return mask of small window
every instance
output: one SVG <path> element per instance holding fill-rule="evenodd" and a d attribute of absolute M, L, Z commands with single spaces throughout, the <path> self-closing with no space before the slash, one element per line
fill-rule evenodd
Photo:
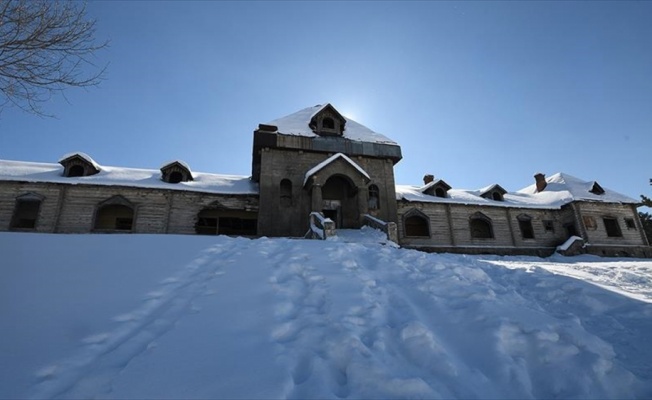
<path fill-rule="evenodd" d="M 440 187 L 439 187 L 435 189 L 435 196 L 438 197 L 442 198 L 446 198 L 446 192 L 444 188 Z"/>
<path fill-rule="evenodd" d="M 85 173 L 84 167 L 81 165 L 75 165 L 71 166 L 68 173 L 68 177 L 80 177 L 84 176 L 84 171 Z"/>
<path fill-rule="evenodd" d="M 526 214 L 520 214 L 517 218 L 522 237 L 524 239 L 534 239 L 534 231 L 532 223 L 532 217 Z"/>
<path fill-rule="evenodd" d="M 133 209 L 128 206 L 119 204 L 107 204 L 100 208 L 97 213 L 95 223 L 95 229 L 101 230 L 131 231 L 133 226 Z"/>
<path fill-rule="evenodd" d="M 368 197 L 369 195 L 368 202 L 368 208 L 371 210 L 376 210 L 380 208 L 379 199 L 379 188 L 375 185 L 371 185 L 369 186 Z"/>
<path fill-rule="evenodd" d="M 183 174 L 179 171 L 174 171 L 170 173 L 168 180 L 169 183 L 178 183 L 182 182 L 183 178 Z"/>
<path fill-rule="evenodd" d="M 492 225 L 489 218 L 480 213 L 476 213 L 471 217 L 469 221 L 471 237 L 475 239 L 490 239 L 494 238 Z"/>
<path fill-rule="evenodd" d="M 496 191 L 494 191 L 492 195 L 493 200 L 496 201 L 502 201 L 504 200 L 502 194 L 500 192 Z"/>
<path fill-rule="evenodd" d="M 636 229 L 636 227 L 634 219 L 630 218 L 625 218 L 625 222 L 627 229 Z"/>
<path fill-rule="evenodd" d="M 618 222 L 616 218 L 608 217 L 604 217 L 603 220 L 605 226 L 606 232 L 608 237 L 622 237 L 622 233 L 619 226 Z"/>
<path fill-rule="evenodd" d="M 283 179 L 280 183 L 280 198 L 281 206 L 286 207 L 292 207 L 292 182 L 288 179 Z"/>
<path fill-rule="evenodd" d="M 327 117 L 322 120 L 322 128 L 327 129 L 335 129 L 335 123 L 333 118 Z"/>
<path fill-rule="evenodd" d="M 41 204 L 40 200 L 35 198 L 17 199 L 17 201 L 11 223 L 11 229 L 27 229 L 31 230 L 35 229 L 38 216 Z"/>
<path fill-rule="evenodd" d="M 554 224 L 552 220 L 543 220 L 543 222 L 544 230 L 547 232 L 554 232 Z"/>

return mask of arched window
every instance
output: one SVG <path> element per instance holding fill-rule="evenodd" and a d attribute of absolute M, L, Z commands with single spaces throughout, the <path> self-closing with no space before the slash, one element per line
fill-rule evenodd
<path fill-rule="evenodd" d="M 79 177 L 84 176 L 84 171 L 85 173 L 84 167 L 81 165 L 72 165 L 69 170 L 68 177 Z"/>
<path fill-rule="evenodd" d="M 500 192 L 496 191 L 495 190 L 492 194 L 492 196 L 493 200 L 498 201 L 502 201 L 504 200 L 502 194 Z"/>
<path fill-rule="evenodd" d="M 322 120 L 322 128 L 327 129 L 335 129 L 335 123 L 333 118 L 327 117 Z"/>
<path fill-rule="evenodd" d="M 133 227 L 134 213 L 133 205 L 121 196 L 116 196 L 100 204 L 95 217 L 94 230 L 120 231 L 131 231 Z"/>
<path fill-rule="evenodd" d="M 534 231 L 533 226 L 531 220 L 533 219 L 528 215 L 522 214 L 517 217 L 521 234 L 523 239 L 534 239 Z"/>
<path fill-rule="evenodd" d="M 218 214 L 217 210 L 211 209 L 204 209 L 198 213 L 197 220 L 195 227 L 197 234 L 210 235 L 215 235 L 219 232 L 217 231 L 218 223 Z"/>
<path fill-rule="evenodd" d="M 288 207 L 292 206 L 292 182 L 288 179 L 283 179 L 280 183 L 280 202 L 282 207 Z"/>
<path fill-rule="evenodd" d="M 379 190 L 378 186 L 372 184 L 372 185 L 369 186 L 368 195 L 368 208 L 371 210 L 376 210 L 380 208 L 379 194 Z"/>
<path fill-rule="evenodd" d="M 445 189 L 441 187 L 437 187 L 435 190 L 435 196 L 438 197 L 442 198 L 446 198 L 446 191 Z"/>
<path fill-rule="evenodd" d="M 408 212 L 404 218 L 405 236 L 418 237 L 430 237 L 429 221 L 427 217 L 417 210 L 413 210 Z"/>
<path fill-rule="evenodd" d="M 171 172 L 168 179 L 169 179 L 169 183 L 178 183 L 182 181 L 183 179 L 183 174 L 179 171 L 175 171 Z"/>
<path fill-rule="evenodd" d="M 13 229 L 35 229 L 42 200 L 42 197 L 34 194 L 28 194 L 17 197 L 16 203 L 10 226 Z"/>
<path fill-rule="evenodd" d="M 483 214 L 478 212 L 471 216 L 469 221 L 471 237 L 475 239 L 490 239 L 494 238 L 493 230 L 491 220 Z"/>

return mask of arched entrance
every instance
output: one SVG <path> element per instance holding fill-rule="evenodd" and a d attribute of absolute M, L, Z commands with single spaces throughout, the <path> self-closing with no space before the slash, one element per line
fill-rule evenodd
<path fill-rule="evenodd" d="M 337 228 L 355 228 L 359 227 L 358 193 L 357 189 L 348 177 L 340 175 L 333 175 L 327 179 L 322 188 L 322 192 L 323 206 L 322 211 L 325 216 L 331 219 L 335 222 Z"/>

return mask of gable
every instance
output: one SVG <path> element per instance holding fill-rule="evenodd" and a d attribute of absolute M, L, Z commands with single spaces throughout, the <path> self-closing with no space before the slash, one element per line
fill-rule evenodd
<path fill-rule="evenodd" d="M 371 180 L 369 174 L 361 167 L 347 156 L 341 153 L 337 153 L 317 165 L 306 172 L 304 179 L 304 186 L 309 182 L 314 181 L 318 181 L 315 183 L 324 184 L 327 178 L 333 175 L 338 174 L 346 176 L 352 179 L 357 177 L 357 180 L 362 180 L 365 184 Z"/>

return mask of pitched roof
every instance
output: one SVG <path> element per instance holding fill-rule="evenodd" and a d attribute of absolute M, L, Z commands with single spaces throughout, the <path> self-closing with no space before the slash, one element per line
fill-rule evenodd
<path fill-rule="evenodd" d="M 403 200 L 417 202 L 450 203 L 480 205 L 502 207 L 519 207 L 557 209 L 566 204 L 577 200 L 611 203 L 638 204 L 637 200 L 605 188 L 605 193 L 600 195 L 589 192 L 595 181 L 585 181 L 563 173 L 559 173 L 546 178 L 547 185 L 544 191 L 537 193 L 535 184 L 529 186 L 516 192 L 508 192 L 504 194 L 504 201 L 499 202 L 481 197 L 481 194 L 490 189 L 494 185 L 478 190 L 452 189 L 448 191 L 448 198 L 441 198 L 421 193 L 422 186 L 396 185 L 396 192 L 397 200 Z"/>
<path fill-rule="evenodd" d="M 367 178 L 370 179 L 368 173 L 361 167 L 347 156 L 341 153 L 338 153 L 328 158 L 314 167 L 307 171 L 305 175 L 303 184 L 305 185 L 308 181 L 311 176 L 315 174 L 322 169 L 336 160 L 341 158 L 347 162 L 351 165 Z"/>
<path fill-rule="evenodd" d="M 57 164 L 0 160 L 0 180 L 11 181 L 38 182 L 44 182 L 66 184 L 82 184 L 152 188 L 223 194 L 259 194 L 258 184 L 254 183 L 248 176 L 225 175 L 203 173 L 197 172 L 193 174 L 194 181 L 171 184 L 164 182 L 160 179 L 160 171 L 151 169 L 141 169 L 103 166 L 98 174 L 81 177 L 62 177 L 63 167 Z"/>
<path fill-rule="evenodd" d="M 279 134 L 309 137 L 319 137 L 312 130 L 309 125 L 313 116 L 324 108 L 330 104 L 318 105 L 300 110 L 294 113 L 267 123 L 266 125 L 276 126 Z M 383 135 L 375 132 L 353 120 L 343 116 L 346 121 L 345 128 L 342 137 L 348 139 L 362 142 L 383 143 L 396 145 L 397 143 Z"/>

